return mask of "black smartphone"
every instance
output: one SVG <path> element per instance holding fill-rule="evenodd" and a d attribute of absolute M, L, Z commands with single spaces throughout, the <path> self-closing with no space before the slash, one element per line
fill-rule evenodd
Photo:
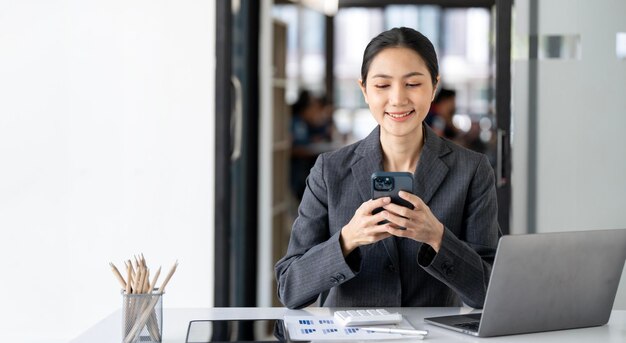
<path fill-rule="evenodd" d="M 405 191 L 413 194 L 413 174 L 406 172 L 384 172 L 380 171 L 372 174 L 371 178 L 372 182 L 372 199 L 375 199 L 388 196 L 391 197 L 391 202 L 408 208 L 413 209 L 413 205 L 399 196 L 399 191 Z M 381 208 L 377 208 L 372 212 L 375 214 L 383 210 Z M 388 222 L 386 219 L 378 224 L 383 224 Z"/>

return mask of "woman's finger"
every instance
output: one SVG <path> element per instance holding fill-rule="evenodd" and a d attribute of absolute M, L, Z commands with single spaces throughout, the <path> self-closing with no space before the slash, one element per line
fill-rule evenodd
<path fill-rule="evenodd" d="M 399 191 L 399 196 L 413 205 L 414 209 L 418 210 L 424 206 L 425 205 L 423 201 L 417 196 L 411 193 L 404 191 Z"/>

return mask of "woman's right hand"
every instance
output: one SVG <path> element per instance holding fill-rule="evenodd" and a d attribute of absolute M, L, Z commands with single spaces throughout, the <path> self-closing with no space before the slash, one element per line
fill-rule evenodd
<path fill-rule="evenodd" d="M 383 239 L 392 236 L 387 232 L 388 224 L 377 224 L 385 219 L 384 214 L 384 210 L 376 214 L 371 214 L 375 209 L 380 208 L 390 203 L 390 197 L 384 197 L 376 199 L 371 199 L 365 202 L 356 210 L 354 215 L 348 224 L 342 228 L 340 235 L 340 243 L 344 257 L 348 255 L 359 246 L 371 244 Z"/>

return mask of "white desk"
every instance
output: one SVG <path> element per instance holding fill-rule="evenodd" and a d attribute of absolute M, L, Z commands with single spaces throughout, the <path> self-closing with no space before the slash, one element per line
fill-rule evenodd
<path fill-rule="evenodd" d="M 389 312 L 401 312 L 416 329 L 426 329 L 430 332 L 425 342 L 487 342 L 491 343 L 526 342 L 540 343 L 569 342 L 588 342 L 621 343 L 626 342 L 626 311 L 613 311 L 608 325 L 597 327 L 529 334 L 488 338 L 478 338 L 429 325 L 423 322 L 424 317 L 465 313 L 471 312 L 466 308 L 388 308 Z M 302 310 L 289 310 L 285 308 L 221 308 L 199 309 L 169 309 L 165 308 L 164 313 L 163 343 L 180 343 L 185 341 L 186 334 L 189 321 L 201 319 L 212 320 L 247 319 L 282 319 L 284 315 L 332 315 L 334 308 L 309 308 Z M 118 310 L 96 324 L 71 342 L 78 343 L 121 342 L 121 311 Z"/>

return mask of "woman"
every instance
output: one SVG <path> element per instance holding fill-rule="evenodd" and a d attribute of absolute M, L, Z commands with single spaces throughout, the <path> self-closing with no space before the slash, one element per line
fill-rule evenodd
<path fill-rule="evenodd" d="M 500 231 L 497 221 L 497 208 L 494 175 L 486 157 L 463 148 L 437 136 L 424 122 L 439 82 L 437 59 L 432 43 L 419 32 L 408 28 L 394 28 L 375 37 L 365 49 L 359 83 L 366 102 L 378 125 L 365 139 L 336 151 L 320 155 L 310 173 L 297 218 L 294 222 L 287 254 L 275 265 L 279 299 L 289 308 L 299 308 L 311 304 L 320 296 L 324 306 L 344 307 L 460 306 L 462 301 L 475 308 L 482 308 Z M 401 192 L 400 196 L 414 206 L 413 210 L 391 203 L 389 197 L 371 200 L 371 174 L 381 170 L 411 172 L 414 178 L 413 193 Z M 385 209 L 375 215 L 372 211 L 380 207 Z"/>

